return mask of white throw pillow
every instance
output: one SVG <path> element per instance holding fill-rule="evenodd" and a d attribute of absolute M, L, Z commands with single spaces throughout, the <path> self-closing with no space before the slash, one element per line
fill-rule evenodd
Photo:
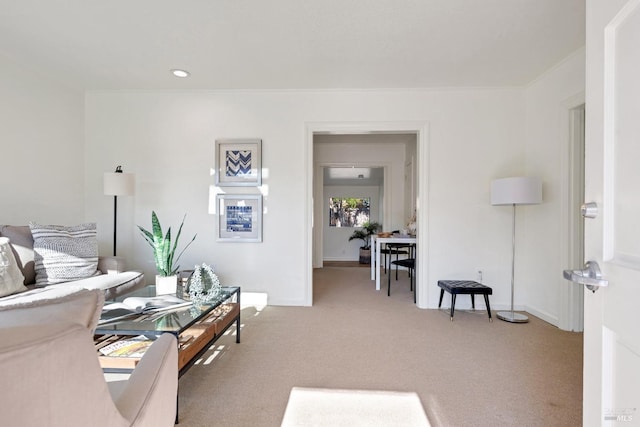
<path fill-rule="evenodd" d="M 0 237 L 0 297 L 10 295 L 19 292 L 27 291 L 27 289 L 24 285 L 24 277 L 17 264 L 10 245 L 10 240 L 5 237 Z"/>
<path fill-rule="evenodd" d="M 36 279 L 36 285 L 44 285 L 62 283 L 93 276 L 99 274 L 97 270 L 98 260 L 98 249 L 96 227 L 96 223 L 90 223 L 73 226 L 41 225 L 31 222 L 30 227 L 34 242 L 34 256 Z"/>

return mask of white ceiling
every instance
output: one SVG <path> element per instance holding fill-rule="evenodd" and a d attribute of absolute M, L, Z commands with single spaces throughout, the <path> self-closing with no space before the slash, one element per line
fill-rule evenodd
<path fill-rule="evenodd" d="M 585 0 L 191 0 L 187 1 L 165 0 L 0 0 L 0 55 L 77 88 L 87 90 L 135 89 L 225 89 L 390 88 L 517 86 L 526 84 L 582 46 L 585 41 Z M 191 78 L 178 79 L 169 75 L 171 68 L 184 68 L 191 72 Z"/>

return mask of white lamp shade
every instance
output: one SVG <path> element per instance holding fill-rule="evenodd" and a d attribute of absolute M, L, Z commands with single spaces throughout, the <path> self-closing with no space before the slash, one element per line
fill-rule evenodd
<path fill-rule="evenodd" d="M 542 183 L 539 177 L 511 177 L 492 181 L 491 188 L 491 205 L 538 204 L 542 202 Z"/>
<path fill-rule="evenodd" d="M 109 173 L 104 173 L 104 179 L 103 183 L 104 187 L 104 195 L 111 196 L 132 196 L 135 192 L 135 175 L 131 173 L 118 173 L 113 172 Z"/>

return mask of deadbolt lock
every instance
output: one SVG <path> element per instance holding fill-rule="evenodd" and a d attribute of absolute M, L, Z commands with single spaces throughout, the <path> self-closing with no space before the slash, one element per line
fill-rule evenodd
<path fill-rule="evenodd" d="M 583 218 L 596 218 L 598 214 L 598 207 L 596 202 L 589 202 L 582 204 L 580 210 L 581 210 L 581 214 Z"/>

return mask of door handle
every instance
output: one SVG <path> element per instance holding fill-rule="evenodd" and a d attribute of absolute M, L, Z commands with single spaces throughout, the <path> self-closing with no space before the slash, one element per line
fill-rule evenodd
<path fill-rule="evenodd" d="M 596 261 L 586 261 L 584 270 L 564 270 L 563 275 L 565 279 L 575 283 L 583 284 L 590 290 L 594 292 L 599 288 L 608 286 L 608 280 L 602 279 L 600 268 Z"/>

